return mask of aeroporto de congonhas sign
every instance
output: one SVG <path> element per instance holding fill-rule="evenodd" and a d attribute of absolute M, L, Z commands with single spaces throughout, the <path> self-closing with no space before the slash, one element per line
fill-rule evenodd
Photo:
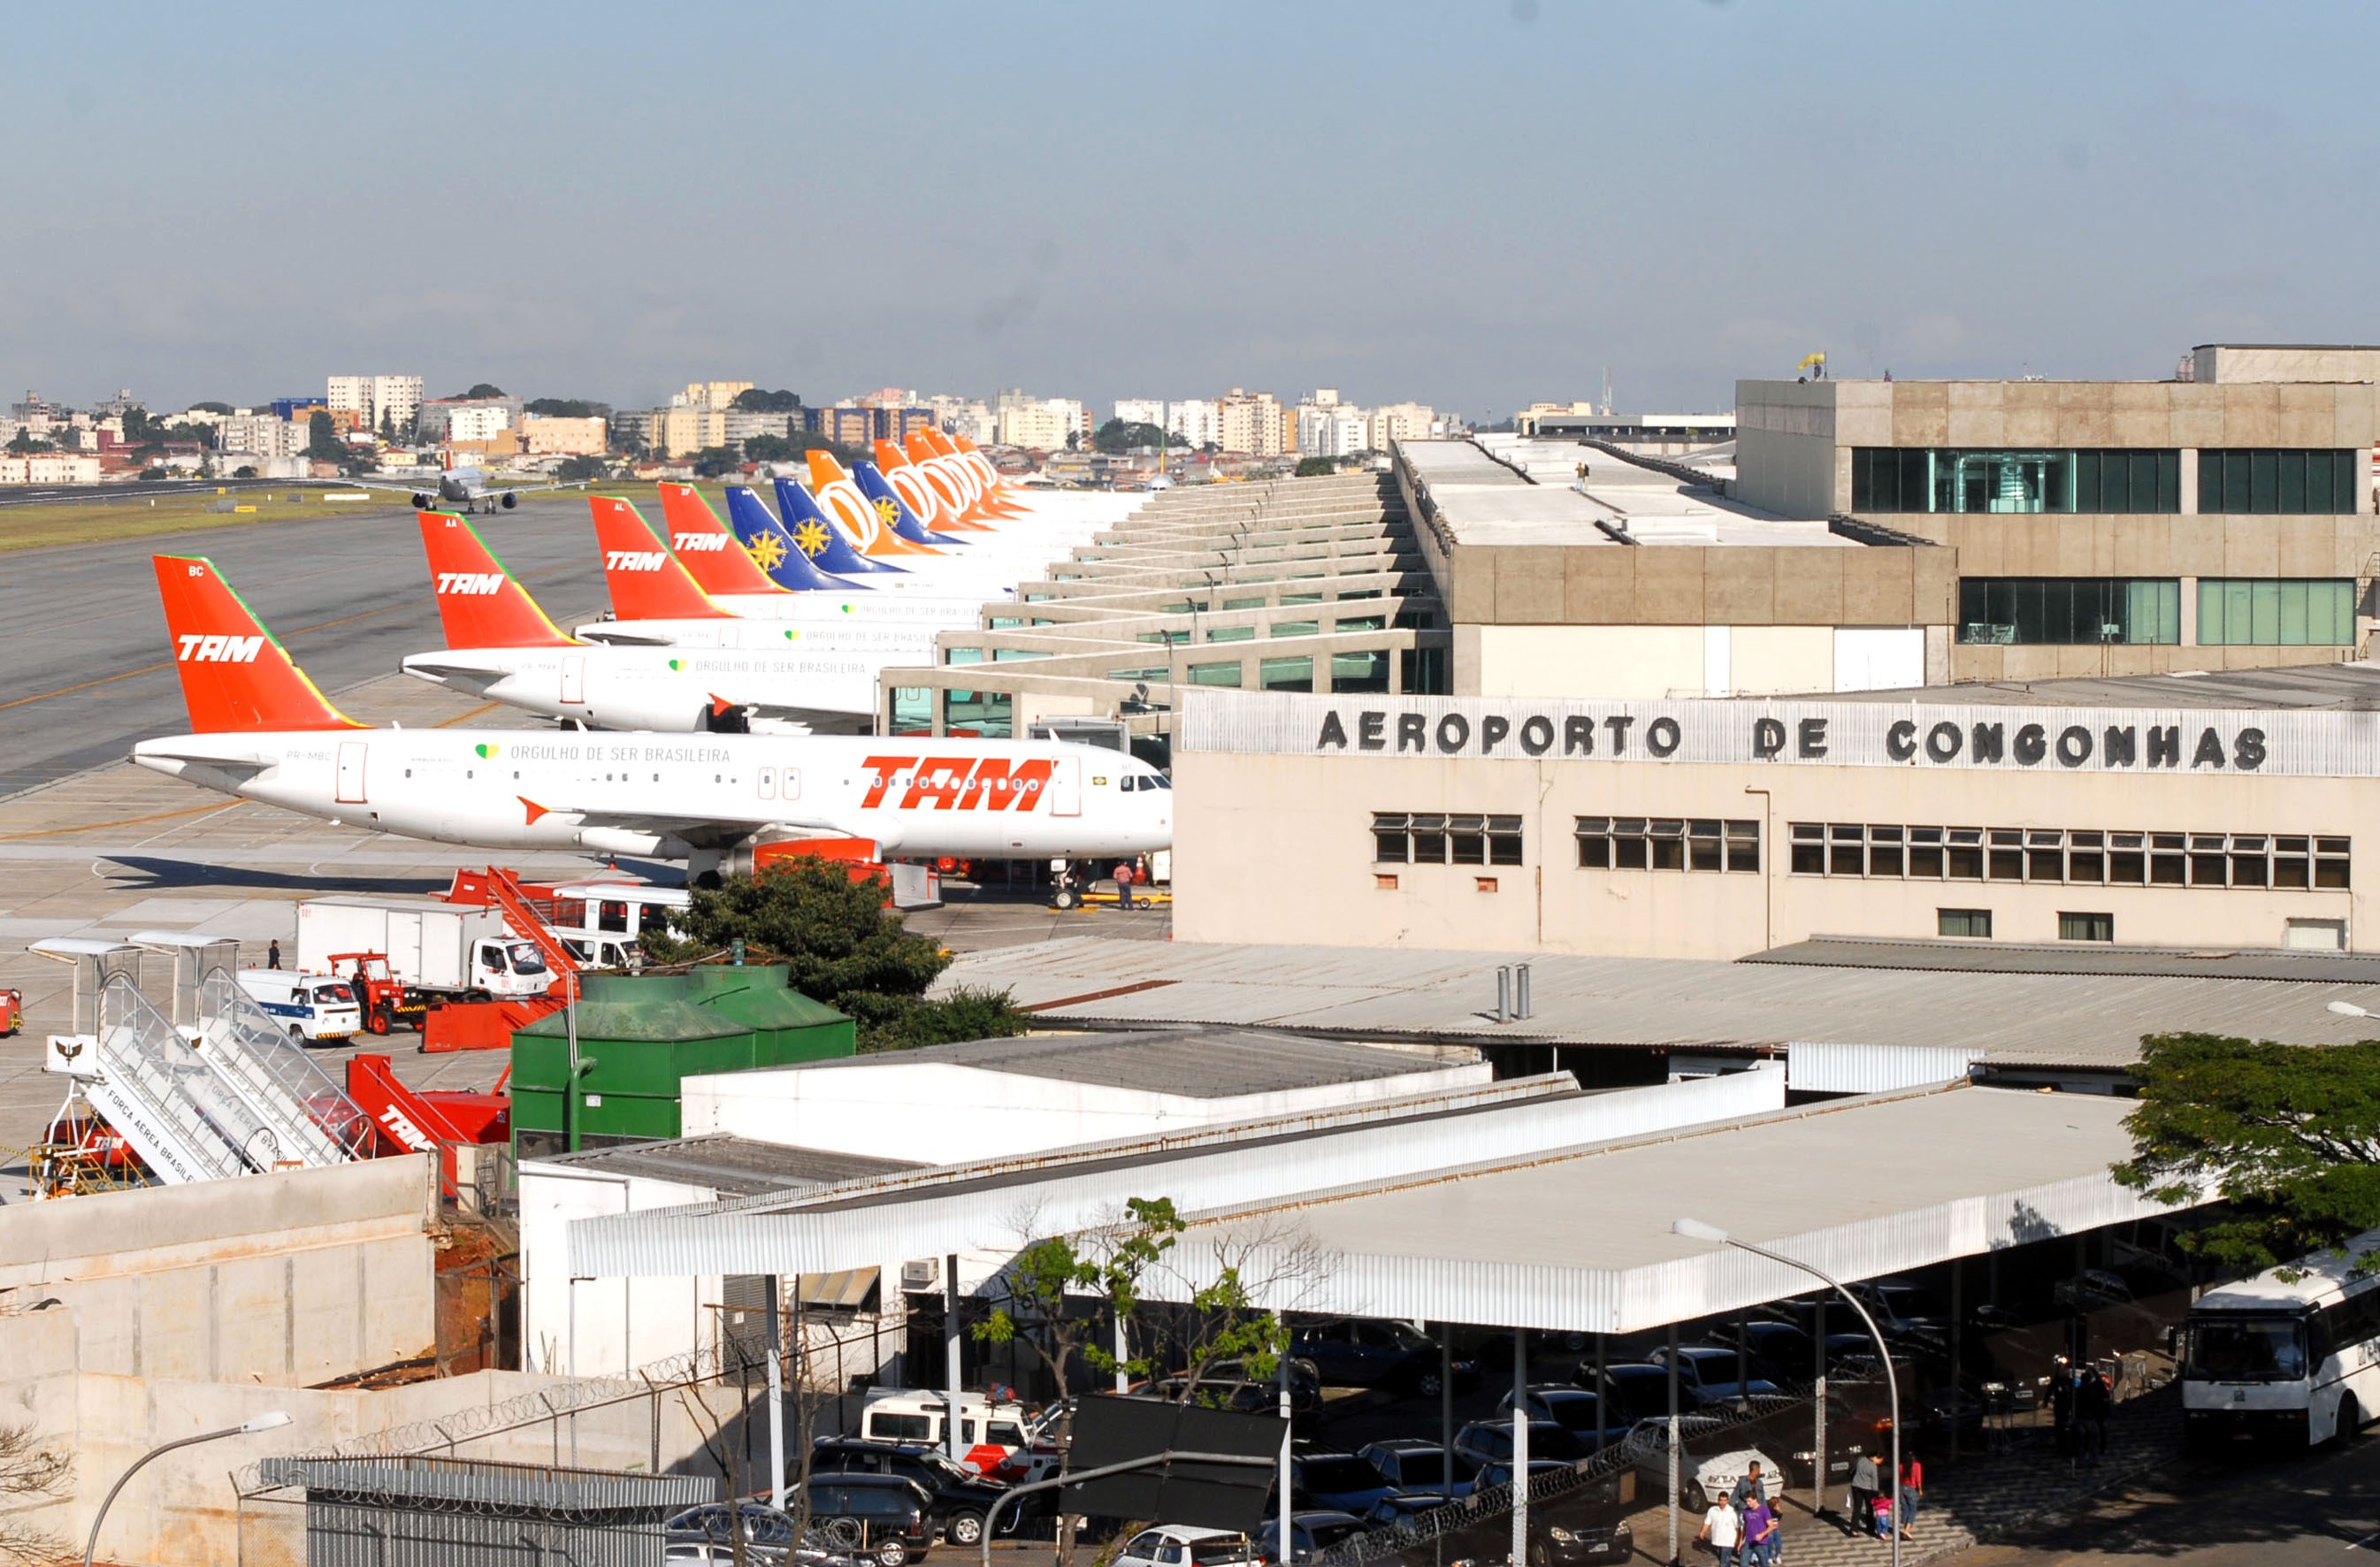
<path fill-rule="evenodd" d="M 1187 692 L 1177 744 L 1185 751 L 1395 758 L 1957 768 L 2016 771 L 2372 776 L 2380 771 L 2380 712 L 2200 709 L 2094 709 L 2043 706 L 1830 701 L 1820 698 L 1584 701 L 1520 698 L 1273 695 Z"/>

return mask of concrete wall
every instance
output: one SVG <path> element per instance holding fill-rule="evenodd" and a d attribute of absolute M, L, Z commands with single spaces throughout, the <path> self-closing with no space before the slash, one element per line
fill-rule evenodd
<path fill-rule="evenodd" d="M 1002 1157 L 1262 1116 L 1377 1101 L 1489 1080 L 1486 1063 L 1445 1064 L 1416 1057 L 1413 1070 L 1390 1076 L 1297 1090 L 1208 1099 L 983 1070 L 947 1063 L 877 1057 L 858 1065 L 820 1070 L 790 1067 L 686 1078 L 682 1101 L 685 1136 L 724 1131 L 768 1142 L 889 1159 L 945 1162 Z"/>
<path fill-rule="evenodd" d="M 1719 625 L 1704 626 L 1465 626 L 1455 628 L 1456 695 L 1603 698 L 1641 698 L 1803 694 L 1917 685 L 1923 681 L 1925 627 L 1841 628 L 1827 626 Z M 1867 673 L 1881 666 L 1899 672 L 1880 678 Z"/>
<path fill-rule="evenodd" d="M 1790 517 L 1820 518 L 1847 508 L 1847 468 L 1839 477 L 1836 453 L 1838 396 L 1861 383 L 1738 381 L 1736 390 L 1738 430 L 1737 478 L 1730 493 L 1747 504 Z"/>
<path fill-rule="evenodd" d="M 2198 346 L 2193 352 L 2195 379 L 2201 383 L 2295 382 L 2300 383 L 2380 382 L 2380 347 L 2346 346 L 2212 345 Z"/>
<path fill-rule="evenodd" d="M 2380 929 L 2361 917 L 2374 879 L 2358 871 L 2355 891 L 2299 891 L 1834 878 L 1790 874 L 1785 849 L 1791 821 L 2353 835 L 2360 852 L 2380 849 L 2380 815 L 2368 780 L 2180 773 L 2022 773 L 1983 771 L 1349 756 L 1306 757 L 1184 751 L 1176 756 L 1175 932 L 1181 940 L 1732 958 L 1821 934 L 1934 938 L 1938 907 L 1991 908 L 1998 941 L 2055 942 L 2061 911 L 2109 912 L 2120 943 L 2271 948 L 2285 944 L 2289 919 L 2344 919 L 2354 951 L 2380 949 Z M 1750 873 L 1579 869 L 1572 823 L 1579 815 L 1765 819 L 1763 871 Z M 1373 810 L 1516 813 L 1524 820 L 1523 866 L 1376 866 L 1369 827 Z"/>
<path fill-rule="evenodd" d="M 1454 625 L 1651 625 L 1916 626 L 1950 624 L 1955 609 L 1956 563 L 1948 550 L 1891 546 L 1840 548 L 1730 544 L 1476 546 L 1457 544 L 1451 554 L 1447 612 Z"/>
<path fill-rule="evenodd" d="M 425 1354 L 434 1347 L 435 1175 L 427 1155 L 224 1181 L 79 1197 L 0 1209 L 0 1310 L 34 1308 L 75 1324 L 74 1353 L 63 1368 L 122 1376 L 236 1381 L 261 1386 L 305 1386 Z"/>
<path fill-rule="evenodd" d="M 443 1420 L 458 1434 L 514 1402 L 543 1392 L 561 1400 L 560 1379 L 498 1371 L 375 1391 L 323 1391 L 73 1372 L 75 1325 L 60 1312 L 0 1318 L 0 1403 L 75 1462 L 71 1494 L 22 1514 L 27 1522 L 79 1545 L 108 1487 L 143 1453 L 164 1441 L 235 1426 L 272 1410 L 294 1416 L 289 1427 L 179 1451 L 143 1469 L 110 1510 L 99 1550 L 100 1560 L 143 1567 L 241 1563 L 243 1567 L 301 1567 L 307 1560 L 299 1500 L 240 1501 L 232 1473 L 273 1454 L 320 1452 L 421 1422 Z M 461 1440 L 451 1451 L 467 1457 L 625 1469 L 648 1467 L 657 1455 L 663 1471 L 716 1473 L 703 1449 L 700 1428 L 674 1391 L 587 1410 L 572 1420 L 524 1418 L 517 1409 L 502 1423 L 513 1427 Z M 738 1443 L 746 1439 L 740 1391 L 711 1389 L 708 1399 Z"/>

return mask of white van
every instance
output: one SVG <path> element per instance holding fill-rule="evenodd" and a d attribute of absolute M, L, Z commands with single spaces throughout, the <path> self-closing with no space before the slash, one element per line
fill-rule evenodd
<path fill-rule="evenodd" d="M 348 984 L 336 977 L 297 971 L 252 968 L 240 970 L 237 978 L 242 989 L 265 1013 L 285 1027 L 292 1039 L 302 1042 L 348 1039 L 362 1027 L 361 1011 Z"/>
<path fill-rule="evenodd" d="M 1024 1406 L 1012 1402 L 990 1403 L 984 1394 L 962 1391 L 958 1398 L 961 1424 L 960 1462 L 978 1472 L 1013 1481 L 1020 1478 L 1030 1459 Z M 865 1439 L 944 1448 L 948 1401 L 944 1394 L 928 1390 L 880 1390 L 869 1392 L 862 1409 L 858 1434 Z"/>

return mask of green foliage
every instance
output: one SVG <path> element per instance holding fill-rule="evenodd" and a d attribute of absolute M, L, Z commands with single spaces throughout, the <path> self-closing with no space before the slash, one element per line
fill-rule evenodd
<path fill-rule="evenodd" d="M 11 439 L 6 449 L 13 455 L 24 455 L 52 451 L 55 449 L 53 443 L 34 437 L 28 431 L 20 429 Z"/>
<path fill-rule="evenodd" d="M 540 398 L 530 400 L 524 405 L 524 413 L 548 418 L 608 418 L 612 409 L 608 404 L 587 399 Z"/>
<path fill-rule="evenodd" d="M 2134 1074 L 2140 1100 L 2126 1123 L 2134 1141 L 2134 1156 L 2113 1171 L 2119 1182 L 2170 1202 L 2194 1201 L 2201 1188 L 2213 1188 L 2231 1206 L 2228 1215 L 2185 1238 L 2190 1248 L 2234 1269 L 2258 1271 L 2319 1250 L 2338 1250 L 2355 1233 L 2380 1226 L 2380 1040 L 2338 1047 L 2296 1046 L 2201 1034 L 2149 1036 Z M 2380 1268 L 2380 1253 L 2365 1264 Z"/>
<path fill-rule="evenodd" d="M 703 478 L 716 478 L 735 469 L 744 459 L 738 443 L 731 442 L 726 444 L 704 448 L 693 455 L 691 461 L 696 476 Z"/>
<path fill-rule="evenodd" d="M 164 438 L 163 422 L 152 419 L 143 407 L 134 407 L 125 410 L 120 417 L 123 439 L 127 444 L 136 446 L 152 443 Z"/>
<path fill-rule="evenodd" d="M 258 470 L 253 465 L 243 465 L 237 468 L 232 477 L 238 479 L 253 479 L 258 477 Z"/>
<path fill-rule="evenodd" d="M 1112 1319 L 1128 1318 L 1139 1303 L 1140 1278 L 1170 1251 L 1185 1225 L 1171 1198 L 1131 1198 L 1125 1204 L 1130 1223 L 1108 1238 L 1104 1249 L 1086 1249 L 1067 1236 L 1040 1239 L 1024 1247 L 1012 1261 L 1002 1281 L 1005 1294 L 971 1331 L 979 1342 L 1004 1344 L 1023 1339 L 1049 1366 L 1066 1397 L 1071 1363 L 1077 1354 L 1099 1374 L 1147 1377 L 1154 1363 L 1146 1355 L 1123 1360 L 1088 1336 L 1089 1322 L 1069 1312 L 1069 1297 L 1092 1296 Z"/>
<path fill-rule="evenodd" d="M 880 1051 L 1024 1032 L 1026 1020 L 1002 992 L 964 991 L 929 1002 L 923 994 L 951 961 L 933 940 L 905 930 L 898 915 L 883 906 L 880 881 L 853 882 L 842 864 L 808 856 L 771 865 L 757 876 L 727 877 L 717 889 L 695 889 L 688 908 L 672 915 L 669 934 L 649 933 L 644 942 L 651 958 L 663 963 L 685 961 L 727 948 L 739 937 L 755 961 L 785 961 L 793 987 L 854 1018 L 861 1051 Z"/>
<path fill-rule="evenodd" d="M 233 413 L 233 406 L 224 402 L 212 400 L 208 400 L 190 404 L 190 411 L 198 411 L 227 416 Z"/>
<path fill-rule="evenodd" d="M 1298 462 L 1294 473 L 1297 478 L 1328 477 L 1336 472 L 1337 467 L 1335 460 L 1328 456 L 1311 456 L 1303 458 Z"/>
<path fill-rule="evenodd" d="M 340 438 L 336 424 L 328 412 L 318 409 L 311 413 L 308 419 L 310 432 L 306 454 L 309 457 L 337 461 L 347 456 L 347 449 Z"/>
<path fill-rule="evenodd" d="M 771 391 L 752 387 L 737 395 L 731 404 L 732 408 L 747 411 L 779 413 L 796 411 L 802 407 L 802 400 L 797 394 L 786 390 Z"/>
<path fill-rule="evenodd" d="M 1093 437 L 1093 446 L 1099 452 L 1111 455 L 1123 454 L 1142 448 L 1156 449 L 1166 443 L 1166 433 L 1158 426 L 1144 422 L 1127 422 L 1112 418 L 1098 429 Z"/>
<path fill-rule="evenodd" d="M 458 398 L 468 400 L 499 398 L 506 395 L 501 388 L 487 383 L 479 383 L 471 386 L 468 390 L 457 395 Z"/>
<path fill-rule="evenodd" d="M 555 468 L 555 478 L 559 482 L 572 483 L 601 479 L 607 475 L 610 467 L 601 457 L 579 456 L 567 457 Z"/>
<path fill-rule="evenodd" d="M 834 456 L 847 468 L 857 462 L 873 460 L 869 452 L 832 441 L 820 432 L 796 430 L 787 436 L 782 437 L 763 433 L 746 438 L 742 444 L 745 456 L 755 462 L 793 462 L 810 450 L 824 450 Z"/>

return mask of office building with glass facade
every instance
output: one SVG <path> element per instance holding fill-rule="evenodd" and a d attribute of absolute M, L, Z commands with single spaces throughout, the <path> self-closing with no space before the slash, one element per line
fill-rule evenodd
<path fill-rule="evenodd" d="M 2358 657 L 2374 627 L 2373 565 L 2380 542 L 2372 460 L 2380 428 L 2380 347 L 2212 345 L 2192 351 L 2184 379 L 2157 383 L 1829 381 L 1739 383 L 1737 499 L 1790 516 L 1851 516 L 1953 548 L 1959 582 L 1947 674 L 1957 681 L 2252 667 Z"/>

